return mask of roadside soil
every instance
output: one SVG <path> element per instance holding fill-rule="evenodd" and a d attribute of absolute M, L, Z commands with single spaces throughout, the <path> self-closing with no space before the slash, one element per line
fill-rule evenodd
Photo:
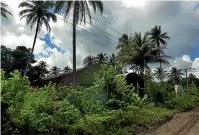
<path fill-rule="evenodd" d="M 138 134 L 141 135 L 199 135 L 199 108 L 196 108 L 188 112 L 184 112 L 176 114 L 172 119 L 160 126 L 154 129 L 152 129 L 144 133 Z"/>

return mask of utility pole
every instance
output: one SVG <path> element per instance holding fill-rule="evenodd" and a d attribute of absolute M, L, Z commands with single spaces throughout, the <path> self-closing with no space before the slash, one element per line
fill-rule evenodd
<path fill-rule="evenodd" d="M 187 73 L 187 69 L 185 69 L 186 79 L 187 85 L 188 87 L 188 82 Z"/>
<path fill-rule="evenodd" d="M 184 69 L 180 69 L 185 71 L 187 86 L 188 86 L 188 82 L 187 71 L 187 70 L 191 69 L 189 70 L 196 70 L 196 68 L 188 68 Z"/>

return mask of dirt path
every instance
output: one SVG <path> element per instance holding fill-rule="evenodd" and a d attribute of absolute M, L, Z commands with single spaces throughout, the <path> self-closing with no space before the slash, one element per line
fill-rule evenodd
<path fill-rule="evenodd" d="M 197 108 L 189 112 L 186 112 L 180 113 L 174 116 L 170 121 L 156 129 L 155 129 L 144 134 L 142 135 L 199 135 L 199 108 Z"/>

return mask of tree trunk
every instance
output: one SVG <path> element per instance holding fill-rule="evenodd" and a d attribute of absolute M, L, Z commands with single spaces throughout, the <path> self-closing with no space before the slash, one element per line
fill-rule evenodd
<path fill-rule="evenodd" d="M 141 70 L 140 74 L 143 80 L 146 81 L 144 79 L 144 62 L 142 62 L 140 66 Z M 142 99 L 144 96 L 144 87 L 140 89 L 139 90 L 139 95 Z M 145 82 L 144 83 L 143 87 L 144 85 L 145 87 Z"/>
<path fill-rule="evenodd" d="M 73 88 L 76 89 L 76 0 L 74 5 L 73 20 Z"/>
<path fill-rule="evenodd" d="M 37 23 L 35 35 L 32 48 L 31 51 L 28 61 L 28 63 L 27 63 L 25 71 L 24 76 L 26 76 L 28 68 L 29 68 L 29 66 L 33 53 L 35 45 L 38 32 L 39 25 L 40 21 L 40 16 L 37 21 Z"/>

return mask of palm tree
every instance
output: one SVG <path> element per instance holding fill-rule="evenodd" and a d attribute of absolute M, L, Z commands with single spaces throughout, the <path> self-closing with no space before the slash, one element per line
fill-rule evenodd
<path fill-rule="evenodd" d="M 165 81 L 164 80 L 167 76 L 167 71 L 164 71 L 162 67 L 157 67 L 155 71 L 154 69 L 154 73 L 152 75 L 154 78 L 161 82 Z"/>
<path fill-rule="evenodd" d="M 73 87 L 75 90 L 76 86 L 76 24 L 81 23 L 83 20 L 85 24 L 86 22 L 86 14 L 89 18 L 89 19 L 91 23 L 91 16 L 89 6 L 90 5 L 93 9 L 96 14 L 96 12 L 97 8 L 101 13 L 102 15 L 103 11 L 103 4 L 100 0 L 94 1 L 84 1 L 80 0 L 76 1 L 57 1 L 55 5 L 55 11 L 56 13 L 63 9 L 64 13 L 64 18 L 66 21 L 69 15 L 71 10 L 73 14 Z"/>
<path fill-rule="evenodd" d="M 43 68 L 41 69 L 46 69 L 47 67 L 47 63 L 44 61 L 40 61 L 38 65 L 38 67 Z"/>
<path fill-rule="evenodd" d="M 161 58 L 162 62 L 167 62 L 165 58 L 167 56 L 163 57 L 161 55 L 161 57 L 154 55 L 158 52 L 157 51 L 162 53 L 164 52 L 161 52 L 160 48 L 154 47 L 154 44 L 150 41 L 149 37 L 149 33 L 147 32 L 146 31 L 143 37 L 142 37 L 140 32 L 135 32 L 134 35 L 129 38 L 128 44 L 123 45 L 123 46 L 119 52 L 118 53 L 118 60 L 122 63 L 126 65 L 132 65 L 139 66 L 140 70 L 140 74 L 143 75 L 144 69 L 144 67 L 147 67 L 147 64 L 153 62 L 157 62 L 157 58 L 159 61 Z"/>
<path fill-rule="evenodd" d="M 152 42 L 156 44 L 156 47 L 162 47 L 160 48 L 164 47 L 163 48 L 167 45 L 166 39 L 170 39 L 167 33 L 167 32 L 162 33 L 161 26 L 155 26 L 155 27 L 151 29 L 150 36 L 150 40 L 151 38 Z M 161 54 L 159 51 L 157 55 L 161 55 Z M 161 60 L 160 62 L 160 68 L 161 66 Z"/>
<path fill-rule="evenodd" d="M 6 9 L 8 6 L 8 5 L 2 2 L 1 3 L 1 16 L 5 17 L 3 18 L 8 18 L 7 15 L 9 15 L 13 16 L 11 12 L 10 12 Z"/>
<path fill-rule="evenodd" d="M 161 52 L 160 48 L 154 47 L 154 44 L 150 41 L 148 32 L 145 32 L 143 38 L 140 32 L 135 32 L 134 35 L 129 37 L 129 41 L 124 44 L 121 48 L 118 53 L 118 61 L 124 65 L 133 65 L 139 67 L 140 71 L 139 71 L 144 80 L 144 68 L 148 67 L 147 65 L 148 63 L 157 62 L 157 59 L 161 59 L 163 62 L 167 62 L 165 58 L 160 58 L 159 56 L 155 55 L 157 52 L 157 51 L 162 53 L 164 52 Z M 143 89 L 139 92 L 143 94 L 139 94 L 141 95 L 144 94 L 144 90 Z"/>
<path fill-rule="evenodd" d="M 62 70 L 65 72 L 71 71 L 72 69 L 68 66 L 67 66 Z"/>
<path fill-rule="evenodd" d="M 91 66 L 89 65 L 95 64 L 96 60 L 95 62 L 95 57 L 90 55 L 88 56 L 84 59 L 83 63 L 85 67 L 87 66 Z"/>
<path fill-rule="evenodd" d="M 61 69 L 56 66 L 53 66 L 51 69 L 51 73 L 52 75 L 56 75 L 60 73 Z"/>
<path fill-rule="evenodd" d="M 121 38 L 119 38 L 117 47 L 115 48 L 118 49 L 119 49 L 125 44 L 129 41 L 129 36 L 127 34 L 123 34 Z"/>
<path fill-rule="evenodd" d="M 99 55 L 98 53 L 96 57 L 95 60 L 96 58 L 96 63 L 102 64 L 106 64 L 108 60 L 107 54 L 103 53 L 99 53 Z"/>
<path fill-rule="evenodd" d="M 182 79 L 182 75 L 184 75 L 184 73 L 181 73 L 184 71 L 175 67 L 173 67 L 170 71 L 169 75 L 172 80 L 173 78 L 174 82 L 175 80 L 178 85 L 180 79 Z"/>
<path fill-rule="evenodd" d="M 115 54 L 114 53 L 112 54 L 108 57 L 108 64 L 112 65 L 115 69 L 116 68 L 117 62 L 117 60 Z"/>
<path fill-rule="evenodd" d="M 30 55 L 31 56 L 32 56 L 34 49 L 38 32 L 41 30 L 43 24 L 45 25 L 48 32 L 50 32 L 51 29 L 49 23 L 50 19 L 52 19 L 54 23 L 55 22 L 57 21 L 57 17 L 52 13 L 48 10 L 53 6 L 53 3 L 50 1 L 29 1 L 25 2 L 21 2 L 19 6 L 19 7 L 24 8 L 25 6 L 25 9 L 21 10 L 19 13 L 20 19 L 26 18 L 26 24 L 30 26 L 31 30 L 35 24 L 36 26 L 36 30 L 34 39 L 33 44 Z M 31 58 L 30 56 L 29 58 L 28 63 L 27 63 L 24 75 L 26 75 L 31 59 Z"/>

